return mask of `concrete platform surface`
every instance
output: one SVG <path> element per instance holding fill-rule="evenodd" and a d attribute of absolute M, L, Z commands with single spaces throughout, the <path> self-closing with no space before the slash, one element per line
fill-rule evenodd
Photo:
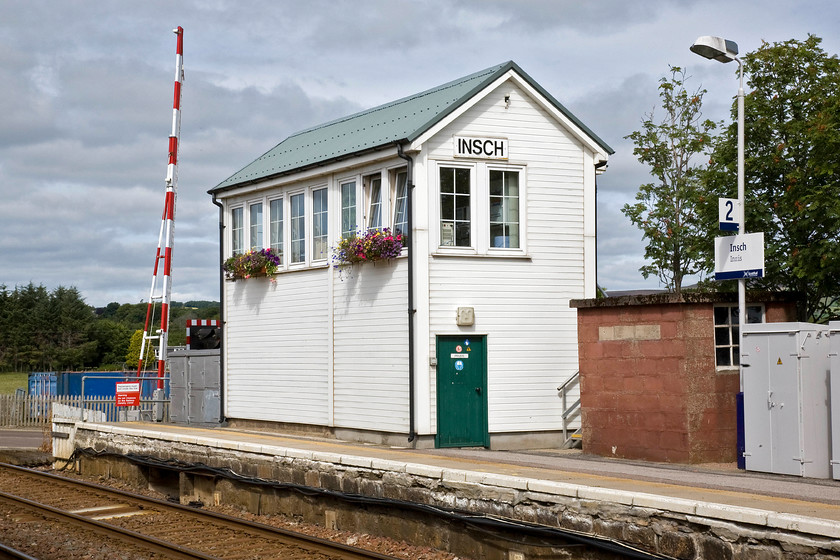
<path fill-rule="evenodd" d="M 497 475 L 530 481 L 536 487 L 540 481 L 573 489 L 578 496 L 651 506 L 670 505 L 677 511 L 686 508 L 699 515 L 701 511 L 714 510 L 721 514 L 714 517 L 735 519 L 745 516 L 793 516 L 784 525 L 803 522 L 799 516 L 811 518 L 821 526 L 816 532 L 836 538 L 840 537 L 840 481 L 803 478 L 781 475 L 740 471 L 733 465 L 681 465 L 640 462 L 592 456 L 577 450 L 496 451 L 484 449 L 417 449 L 388 447 L 335 440 L 221 428 L 205 428 L 149 423 L 133 422 L 90 426 L 95 430 L 131 433 L 164 440 L 181 441 L 230 449 L 261 448 L 263 453 L 301 451 L 338 459 L 352 465 L 354 458 L 367 458 L 395 464 L 427 466 L 467 474 L 468 478 Z"/>
<path fill-rule="evenodd" d="M 44 433 L 42 429 L 5 429 L 0 429 L 0 449 L 38 449 L 44 442 Z"/>

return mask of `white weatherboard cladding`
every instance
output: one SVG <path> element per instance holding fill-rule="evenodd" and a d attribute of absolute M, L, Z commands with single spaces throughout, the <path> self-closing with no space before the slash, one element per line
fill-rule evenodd
<path fill-rule="evenodd" d="M 402 258 L 392 262 L 358 264 L 348 268 L 347 273 L 334 275 L 334 421 L 336 426 L 395 432 L 408 432 L 408 410 L 407 259 Z"/>
<path fill-rule="evenodd" d="M 328 270 L 321 269 L 278 275 L 275 284 L 264 277 L 226 283 L 225 360 L 226 415 L 230 417 L 281 422 L 293 422 L 326 425 L 329 420 L 328 384 L 329 378 L 329 299 Z"/>
<path fill-rule="evenodd" d="M 571 377 L 578 369 L 576 312 L 568 306 L 569 299 L 585 297 L 584 196 L 584 149 L 576 139 L 511 82 L 499 86 L 428 142 L 428 159 L 440 162 L 452 161 L 452 139 L 454 135 L 509 138 L 509 163 L 526 165 L 527 247 L 528 259 L 432 257 L 429 264 L 429 351 L 434 352 L 435 334 L 487 334 L 489 432 L 560 430 L 562 409 L 557 387 Z M 462 306 L 475 307 L 475 326 L 466 328 L 455 326 L 456 308 Z M 429 191 L 429 205 L 437 207 L 435 188 Z M 578 398 L 576 386 L 567 399 L 570 404 Z M 473 224 L 488 220 L 485 216 L 473 216 Z M 436 170 L 430 168 L 430 185 L 434 185 Z M 504 95 L 510 95 L 510 106 L 505 110 Z"/>

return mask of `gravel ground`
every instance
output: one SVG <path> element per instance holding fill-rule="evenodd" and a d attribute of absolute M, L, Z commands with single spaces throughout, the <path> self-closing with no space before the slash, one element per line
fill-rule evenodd
<path fill-rule="evenodd" d="M 427 547 L 417 546 L 404 542 L 368 534 L 360 534 L 330 529 L 317 525 L 299 522 L 293 519 L 277 515 L 255 515 L 230 506 L 208 506 L 204 509 L 242 518 L 261 523 L 349 545 L 408 560 L 470 560 L 446 552 Z M 168 498 L 162 494 L 146 489 L 138 489 L 118 479 L 107 479 L 103 477 L 88 477 L 66 472 L 59 472 L 42 469 L 60 475 L 83 480 L 163 500 Z M 78 556 L 65 556 L 62 558 L 95 558 L 83 554 Z M 44 543 L 48 547 L 55 547 L 55 541 Z M 9 529 L 26 524 L 14 524 L 3 529 Z"/>

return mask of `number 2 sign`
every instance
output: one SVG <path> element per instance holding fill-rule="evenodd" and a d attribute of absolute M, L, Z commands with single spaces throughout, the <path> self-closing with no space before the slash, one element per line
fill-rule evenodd
<path fill-rule="evenodd" d="M 722 231 L 738 231 L 739 227 L 739 213 L 740 211 L 738 199 L 719 198 L 719 229 Z"/>

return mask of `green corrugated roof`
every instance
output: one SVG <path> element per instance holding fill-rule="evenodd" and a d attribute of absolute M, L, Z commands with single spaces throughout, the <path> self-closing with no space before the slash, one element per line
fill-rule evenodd
<path fill-rule="evenodd" d="M 512 68 L 610 154 L 614 151 L 586 127 L 564 107 L 526 74 L 513 62 L 509 61 L 414 95 L 299 132 L 289 137 L 248 165 L 211 189 L 210 193 L 220 192 L 239 185 L 281 175 L 396 143 L 414 140 L 500 76 Z"/>

